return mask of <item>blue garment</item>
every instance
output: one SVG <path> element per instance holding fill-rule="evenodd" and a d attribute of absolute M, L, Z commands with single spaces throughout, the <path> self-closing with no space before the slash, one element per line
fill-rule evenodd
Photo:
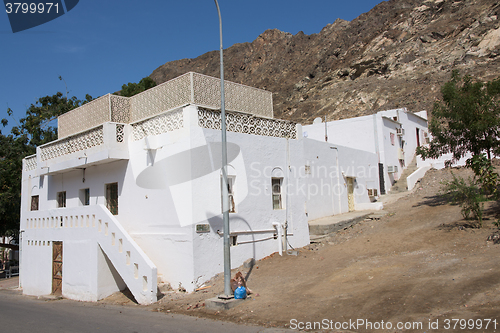
<path fill-rule="evenodd" d="M 234 292 L 234 298 L 237 299 L 245 299 L 247 295 L 246 288 L 242 286 L 239 286 Z"/>

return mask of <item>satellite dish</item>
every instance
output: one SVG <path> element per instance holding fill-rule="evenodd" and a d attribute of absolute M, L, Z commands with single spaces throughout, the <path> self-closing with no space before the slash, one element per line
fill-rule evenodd
<path fill-rule="evenodd" d="M 322 123 L 322 118 L 320 117 L 318 117 L 314 119 L 313 124 L 318 124 Z"/>

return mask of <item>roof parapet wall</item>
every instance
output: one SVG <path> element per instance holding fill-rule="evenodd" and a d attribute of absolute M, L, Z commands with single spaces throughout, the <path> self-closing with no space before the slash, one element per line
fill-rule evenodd
<path fill-rule="evenodd" d="M 212 109 L 220 109 L 220 79 L 193 72 L 189 72 L 129 98 L 108 94 L 69 112 L 62 115 L 58 118 L 58 131 L 60 139 L 89 129 L 109 121 L 121 123 L 135 123 L 155 116 L 166 111 L 174 109 L 187 104 L 193 104 Z M 273 118 L 273 112 L 272 93 L 267 91 L 231 82 L 225 80 L 225 95 L 226 109 L 245 113 L 266 118 Z"/>

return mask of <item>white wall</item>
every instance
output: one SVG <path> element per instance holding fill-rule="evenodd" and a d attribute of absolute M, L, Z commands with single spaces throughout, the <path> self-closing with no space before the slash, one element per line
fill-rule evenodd
<path fill-rule="evenodd" d="M 305 155 L 305 163 L 310 166 L 311 174 L 306 174 L 302 170 L 306 183 L 307 210 L 309 220 L 342 213 L 349 212 L 348 195 L 346 177 L 355 178 L 354 199 L 356 209 L 374 209 L 368 196 L 367 188 L 376 189 L 379 193 L 378 168 L 378 159 L 376 154 L 347 147 L 320 142 L 314 140 L 304 139 Z"/>
<path fill-rule="evenodd" d="M 295 184 L 302 181 L 287 172 L 289 163 L 292 168 L 296 168 L 303 164 L 303 148 L 300 140 L 291 140 L 227 132 L 228 145 L 239 148 L 239 153 L 232 157 L 230 153 L 228 160 L 236 183 L 234 187 L 236 206 L 236 213 L 230 213 L 230 233 L 269 230 L 274 230 L 273 223 L 288 224 L 289 242 L 294 247 L 301 247 L 309 243 L 308 225 L 304 210 L 305 200 L 303 195 L 295 193 Z M 194 264 L 194 285 L 199 284 L 214 275 L 223 271 L 223 239 L 216 231 L 223 232 L 223 224 L 221 212 L 221 197 L 220 172 L 209 173 L 203 185 L 197 185 L 197 190 L 193 188 L 194 204 L 206 214 L 211 233 L 196 233 L 193 228 Z M 248 258 L 260 259 L 278 250 L 279 240 L 273 238 L 273 232 L 238 234 L 237 240 L 240 244 L 231 247 L 231 267 L 238 267 Z M 282 210 L 273 210 L 271 182 L 272 176 L 283 176 L 282 199 Z M 201 133 L 209 145 L 220 141 L 220 131 L 203 129 Z M 213 152 L 216 164 L 219 157 L 217 152 Z M 198 191 L 201 187 L 205 191 Z M 197 137 L 192 135 L 193 140 Z"/>
<path fill-rule="evenodd" d="M 344 146 L 360 150 L 372 152 L 376 152 L 374 125 L 375 127 L 373 115 L 365 116 L 340 120 L 327 122 L 327 126 L 328 142 L 332 144 Z M 325 142 L 325 123 L 320 123 L 303 126 L 303 133 L 307 138 Z"/>
<path fill-rule="evenodd" d="M 382 145 L 384 153 L 384 176 L 385 186 L 386 190 L 391 188 L 395 181 L 399 180 L 399 178 L 403 170 L 403 167 L 399 159 L 398 152 L 400 148 L 400 137 L 397 136 L 396 128 L 400 128 L 400 124 L 384 117 L 382 117 L 383 128 L 382 126 L 383 140 Z M 393 166 L 397 167 L 397 172 L 391 173 L 388 172 L 388 166 Z M 391 140 L 391 136 L 393 137 L 393 141 Z"/>
<path fill-rule="evenodd" d="M 35 235 L 33 237 L 23 238 L 22 245 L 22 255 L 21 260 L 22 264 L 22 268 L 20 276 L 20 283 L 23 289 L 23 293 L 27 295 L 49 295 L 52 291 L 52 241 L 43 240 Z M 30 241 L 28 246 L 28 240 Z"/>
<path fill-rule="evenodd" d="M 425 111 L 414 114 L 404 108 L 384 111 L 372 115 L 353 118 L 329 122 L 327 124 L 328 142 L 335 145 L 340 145 L 373 153 L 378 154 L 378 161 L 384 165 L 384 178 L 385 190 L 389 191 L 394 182 L 399 179 L 402 172 L 412 161 L 415 155 L 415 150 L 417 146 L 416 129 L 419 128 L 419 136 L 420 144 L 424 144 L 424 134 L 427 130 L 427 123 L 425 119 L 427 115 Z M 325 142 L 325 123 L 308 125 L 303 127 L 304 136 L 308 138 Z M 398 153 L 400 146 L 400 139 L 404 140 L 404 165 L 400 164 Z M 387 166 L 398 166 L 398 172 L 389 174 L 387 171 Z M 397 136 L 395 130 L 401 126 L 405 131 L 404 136 Z M 390 135 L 392 132 L 395 136 L 395 145 L 393 146 L 390 141 Z M 394 119 L 393 121 L 386 118 Z"/>
<path fill-rule="evenodd" d="M 222 238 L 216 231 L 222 231 L 220 191 L 220 131 L 203 129 L 188 120 L 196 110 L 188 106 L 185 111 L 185 128 L 129 143 L 130 160 L 111 163 L 87 168 L 85 187 L 89 187 L 93 204 L 104 203 L 104 183 L 118 182 L 119 192 L 119 212 L 117 218 L 157 267 L 160 278 L 176 287 L 180 284 L 190 292 L 213 275 L 222 271 Z M 302 141 L 250 135 L 228 132 L 229 164 L 236 176 L 235 193 L 237 212 L 231 215 L 231 229 L 235 231 L 273 229 L 273 223 L 289 223 L 289 242 L 296 248 L 309 243 L 307 222 L 304 210 L 305 199 L 301 196 L 289 197 L 288 203 L 283 192 L 284 209 L 276 211 L 272 210 L 271 183 L 270 176 L 265 174 L 278 166 L 286 175 L 288 150 L 290 163 L 303 165 Z M 239 266 L 248 258 L 259 259 L 278 250 L 278 240 L 270 239 L 259 241 L 264 238 L 273 238 L 273 233 L 249 235 L 238 235 L 239 243 L 258 239 L 258 242 L 238 245 L 232 248 L 232 266 Z M 66 188 L 69 206 L 79 205 L 78 191 L 82 184 L 82 171 L 73 171 L 60 176 L 54 176 L 51 184 L 52 193 Z M 207 223 L 211 226 L 210 234 L 195 233 L 195 225 Z M 262 175 L 254 174 L 258 169 L 262 169 Z M 289 180 L 285 177 L 285 188 Z M 52 199 L 52 207 L 57 203 Z"/>

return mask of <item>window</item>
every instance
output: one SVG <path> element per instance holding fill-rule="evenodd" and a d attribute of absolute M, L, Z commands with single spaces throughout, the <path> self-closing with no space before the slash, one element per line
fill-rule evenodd
<path fill-rule="evenodd" d="M 230 246 L 234 246 L 238 245 L 237 239 L 237 235 L 233 235 L 231 236 L 230 237 Z"/>
<path fill-rule="evenodd" d="M 390 137 L 391 145 L 395 145 L 395 137 L 394 133 L 390 133 Z"/>
<path fill-rule="evenodd" d="M 235 177 L 233 176 L 228 176 L 227 180 L 228 182 L 228 187 L 229 207 L 229 213 L 235 213 L 236 211 L 234 195 L 234 191 Z M 221 179 L 221 189 L 222 191 L 223 180 L 222 176 Z"/>
<path fill-rule="evenodd" d="M 424 138 L 424 142 L 425 144 L 429 144 L 430 142 L 430 140 L 429 135 L 427 131 L 424 131 L 423 134 Z"/>
<path fill-rule="evenodd" d="M 57 206 L 58 208 L 62 208 L 66 207 L 66 191 L 62 191 L 57 193 Z"/>
<path fill-rule="evenodd" d="M 283 178 L 272 178 L 272 193 L 273 209 L 276 210 L 282 209 L 282 197 L 281 193 L 282 183 Z"/>
<path fill-rule="evenodd" d="M 89 188 L 85 188 L 87 189 L 81 189 L 80 192 L 80 201 L 81 205 L 85 206 L 90 205 L 90 193 Z"/>
<path fill-rule="evenodd" d="M 106 206 L 109 211 L 114 215 L 118 215 L 118 183 L 111 183 L 105 185 L 105 196 Z"/>
<path fill-rule="evenodd" d="M 35 211 L 39 210 L 39 196 L 37 195 L 35 195 L 31 197 L 31 211 Z"/>
<path fill-rule="evenodd" d="M 231 213 L 235 213 L 236 211 L 234 196 L 234 188 L 235 178 L 233 177 L 228 177 L 228 186 L 229 204 L 229 212 Z"/>

